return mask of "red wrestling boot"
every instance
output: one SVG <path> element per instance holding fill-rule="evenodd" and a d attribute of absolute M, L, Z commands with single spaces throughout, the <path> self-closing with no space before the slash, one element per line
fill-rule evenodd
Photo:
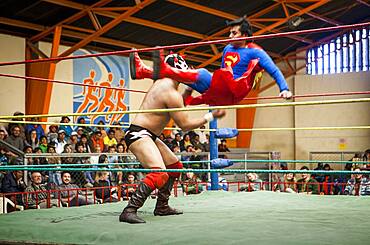
<path fill-rule="evenodd" d="M 156 216 L 161 216 L 176 215 L 183 214 L 183 212 L 179 210 L 177 210 L 173 208 L 168 205 L 169 198 L 171 194 L 171 190 L 172 190 L 175 178 L 174 177 L 170 177 L 166 184 L 160 189 L 159 188 L 158 195 L 156 205 L 154 212 L 155 217 Z"/>
<path fill-rule="evenodd" d="M 129 201 L 127 206 L 124 209 L 119 217 L 119 221 L 121 222 L 125 222 L 133 224 L 143 223 L 147 223 L 144 220 L 137 216 L 137 210 L 142 207 L 147 198 L 151 193 L 153 189 L 143 182 L 141 182 L 136 190 L 132 195 Z"/>
<path fill-rule="evenodd" d="M 196 82 L 199 74 L 197 70 L 191 69 L 180 69 L 173 67 L 172 67 L 164 61 L 163 50 L 159 51 L 154 51 L 153 54 L 153 80 L 155 80 L 167 77 L 179 82 L 187 84 L 191 84 Z"/>
<path fill-rule="evenodd" d="M 130 71 L 131 77 L 133 80 L 138 79 L 150 78 L 151 80 L 153 77 L 153 69 L 145 65 L 141 59 L 140 58 L 137 52 L 133 52 L 135 53 L 130 53 L 129 60 L 130 58 Z"/>

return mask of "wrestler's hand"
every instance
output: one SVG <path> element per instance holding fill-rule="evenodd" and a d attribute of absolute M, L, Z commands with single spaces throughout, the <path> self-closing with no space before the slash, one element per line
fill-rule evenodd
<path fill-rule="evenodd" d="M 212 113 L 213 117 L 216 118 L 221 118 L 225 116 L 226 115 L 226 111 L 224 110 L 213 110 Z"/>
<path fill-rule="evenodd" d="M 280 92 L 279 97 L 281 97 L 285 99 L 289 99 L 293 96 L 292 95 L 291 91 L 287 90 L 283 90 L 285 91 Z"/>

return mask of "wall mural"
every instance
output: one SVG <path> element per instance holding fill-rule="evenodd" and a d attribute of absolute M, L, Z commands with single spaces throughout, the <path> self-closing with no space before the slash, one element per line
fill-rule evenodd
<path fill-rule="evenodd" d="M 98 85 L 102 86 L 128 88 L 129 86 L 129 62 L 127 57 L 115 56 L 103 56 L 81 59 L 77 59 L 73 60 L 73 80 L 76 82 L 91 85 Z M 99 88 L 80 86 L 74 86 L 73 107 L 74 113 L 96 112 L 119 111 L 125 111 L 129 109 L 129 93 L 122 90 L 118 90 Z M 115 115 L 107 114 L 109 115 L 98 116 L 97 115 L 85 117 L 86 123 L 96 124 L 100 121 L 102 121 L 106 124 L 112 124 L 117 122 L 128 123 L 129 119 L 129 115 Z M 74 52 L 74 55 L 81 55 L 95 53 L 90 51 L 81 50 Z M 78 117 L 73 120 L 77 121 Z"/>

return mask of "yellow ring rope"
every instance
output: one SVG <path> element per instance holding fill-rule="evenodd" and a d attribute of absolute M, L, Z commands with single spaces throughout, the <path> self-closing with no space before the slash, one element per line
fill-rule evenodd
<path fill-rule="evenodd" d="M 370 129 L 370 125 L 366 126 L 338 126 L 316 127 L 289 127 L 283 128 L 285 127 L 269 128 L 244 128 L 238 129 L 239 132 L 254 131 L 293 131 L 316 130 L 339 130 L 362 129 Z M 106 128 L 128 128 L 128 125 L 110 125 L 88 124 L 67 123 L 49 122 L 44 122 L 22 121 L 0 120 L 0 123 L 4 123 L 27 124 L 32 124 L 49 125 L 53 125 L 76 126 L 82 126 Z M 203 131 L 207 132 L 216 131 L 216 129 L 195 129 L 192 131 Z M 163 130 L 182 130 L 179 128 L 166 128 Z"/>
<path fill-rule="evenodd" d="M 103 115 L 126 114 L 149 113 L 162 113 L 184 111 L 201 111 L 205 110 L 228 109 L 256 108 L 277 107 L 297 106 L 314 105 L 319 105 L 345 103 L 349 103 L 370 102 L 370 98 L 360 98 L 356 99 L 351 99 L 331 100 L 315 101 L 293 102 L 270 103 L 256 104 L 237 105 L 223 106 L 194 107 L 178 108 L 156 109 L 140 110 L 120 111 L 100 112 L 79 113 L 55 114 L 37 114 L 33 115 L 13 116 L 0 116 L 0 119 L 30 118 L 35 118 L 33 117 L 42 118 L 56 117 L 69 116 L 82 116 Z"/>

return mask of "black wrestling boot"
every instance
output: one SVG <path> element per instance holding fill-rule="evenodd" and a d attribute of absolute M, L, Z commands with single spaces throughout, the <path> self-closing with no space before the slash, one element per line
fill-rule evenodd
<path fill-rule="evenodd" d="M 159 188 L 158 195 L 156 205 L 154 212 L 155 217 L 156 216 L 160 216 L 175 215 L 183 214 L 183 212 L 170 207 L 168 204 L 169 198 L 171 194 L 171 190 L 172 190 L 175 178 L 171 177 L 169 179 L 164 186 L 160 189 Z"/>
<path fill-rule="evenodd" d="M 152 191 L 152 190 L 149 186 L 142 182 L 141 182 L 136 190 L 132 195 L 129 201 L 127 206 L 124 209 L 119 217 L 119 221 L 121 222 L 125 222 L 133 224 L 140 223 L 146 223 L 144 220 L 137 216 L 137 209 L 141 208 L 143 205 L 145 201 Z"/>

